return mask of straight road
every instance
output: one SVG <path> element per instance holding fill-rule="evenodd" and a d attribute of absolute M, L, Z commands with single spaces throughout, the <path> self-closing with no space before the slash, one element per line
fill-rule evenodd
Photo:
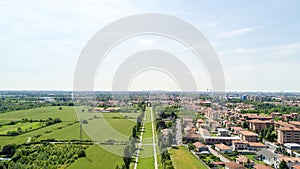
<path fill-rule="evenodd" d="M 153 153 L 154 157 L 154 163 L 155 169 L 158 169 L 157 157 L 156 146 L 156 138 L 154 125 L 153 112 L 152 107 L 150 107 L 151 118 L 152 132 L 152 139 L 153 149 L 154 155 Z"/>
<path fill-rule="evenodd" d="M 158 169 L 157 150 L 156 138 L 156 134 L 154 124 L 153 111 L 151 107 L 149 109 L 149 106 L 145 112 L 145 115 L 143 121 L 142 130 L 139 144 L 138 145 L 138 149 L 136 155 L 136 161 L 134 165 L 134 169 L 144 168 L 150 166 L 142 166 L 141 163 L 144 164 L 145 164 L 145 160 L 149 162 L 149 160 L 151 161 L 153 160 L 154 162 L 154 169 Z M 148 133 L 148 135 L 147 134 L 143 138 L 143 134 L 146 133 Z M 151 131 L 151 135 L 149 135 L 150 134 Z M 141 149 L 142 151 L 142 152 L 140 151 Z M 151 169 L 153 167 L 152 165 Z"/>

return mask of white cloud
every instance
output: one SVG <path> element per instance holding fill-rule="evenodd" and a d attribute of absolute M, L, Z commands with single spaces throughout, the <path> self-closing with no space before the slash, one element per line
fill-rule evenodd
<path fill-rule="evenodd" d="M 241 28 L 225 32 L 220 33 L 218 36 L 221 37 L 230 37 L 239 35 L 254 31 L 256 28 L 254 27 L 247 27 L 245 28 Z"/>
<path fill-rule="evenodd" d="M 292 56 L 296 55 L 300 53 L 300 42 L 295 42 L 297 43 L 292 43 L 279 45 L 263 47 L 253 48 L 242 48 L 236 49 L 232 51 L 233 54 L 250 55 L 258 56 L 261 57 L 262 55 L 265 56 L 271 56 L 273 57 L 278 56 L 283 57 Z"/>

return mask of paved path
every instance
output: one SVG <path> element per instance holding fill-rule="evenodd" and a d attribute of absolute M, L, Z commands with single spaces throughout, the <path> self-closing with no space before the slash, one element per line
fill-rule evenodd
<path fill-rule="evenodd" d="M 226 158 L 225 157 L 215 150 L 210 147 L 212 146 L 207 146 L 209 147 L 209 151 L 214 155 L 220 158 L 221 161 L 226 162 L 230 162 L 230 160 Z"/>
<path fill-rule="evenodd" d="M 156 137 L 154 125 L 153 111 L 151 107 L 150 108 L 150 113 L 152 133 L 152 144 L 142 144 L 143 139 L 143 135 L 145 128 L 144 124 L 146 123 L 147 111 L 145 111 L 144 118 L 143 117 L 143 122 L 141 134 L 140 141 L 138 145 L 138 149 L 136 154 L 136 158 L 135 162 L 134 169 L 137 169 L 138 167 L 138 162 L 140 155 L 140 150 L 142 146 L 142 145 L 149 146 L 153 146 L 153 150 L 154 164 L 154 168 L 157 169 L 158 169 L 157 151 L 156 148 L 157 144 L 156 143 Z M 147 130 L 149 130 L 148 128 Z"/>
<path fill-rule="evenodd" d="M 153 146 L 154 158 L 154 163 L 155 169 L 158 169 L 157 156 L 156 147 L 156 143 L 155 130 L 153 122 L 154 123 L 153 115 L 153 111 L 151 106 L 150 110 L 152 129 L 152 142 Z"/>

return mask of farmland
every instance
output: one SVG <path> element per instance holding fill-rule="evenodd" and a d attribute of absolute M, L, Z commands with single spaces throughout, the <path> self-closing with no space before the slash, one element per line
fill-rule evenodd
<path fill-rule="evenodd" d="M 64 106 L 60 107 L 54 106 L 49 107 L 44 107 L 33 109 L 8 112 L 0 114 L 0 121 L 2 126 L 0 129 L 0 133 L 5 134 L 9 131 L 18 128 L 25 130 L 29 128 L 33 130 L 16 136 L 0 136 L 0 143 L 1 147 L 8 144 L 23 144 L 27 142 L 32 142 L 50 139 L 61 140 L 80 140 L 80 125 L 74 107 Z M 87 146 L 86 152 L 87 156 L 74 161 L 68 168 L 88 168 L 97 168 L 102 165 L 105 168 L 113 168 L 117 165 L 121 166 L 123 162 L 122 156 L 125 145 L 105 145 L 97 146 L 98 142 L 103 142 L 109 140 L 114 140 L 120 142 L 127 142 L 132 131 L 132 127 L 136 124 L 136 118 L 139 113 L 86 113 L 83 118 L 87 120 L 87 124 L 83 124 L 82 140 L 92 140 L 96 144 Z M 28 119 L 36 120 L 52 118 L 60 118 L 62 122 L 48 126 L 42 127 L 40 122 L 35 122 L 17 123 L 13 125 L 4 125 L 14 121 L 18 121 L 25 118 Z M 120 133 L 116 137 L 110 132 Z M 98 132 L 93 133 L 94 130 Z"/>

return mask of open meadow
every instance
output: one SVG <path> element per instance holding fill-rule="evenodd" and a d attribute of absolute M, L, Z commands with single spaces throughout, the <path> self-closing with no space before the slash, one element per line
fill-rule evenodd
<path fill-rule="evenodd" d="M 5 134 L 11 130 L 16 130 L 20 128 L 24 131 L 28 128 L 33 129 L 31 130 L 15 136 L 10 136 L 0 135 L 0 145 L 1 147 L 8 144 L 22 144 L 37 141 L 50 139 L 63 140 L 80 140 L 80 125 L 74 107 L 62 106 L 61 110 L 56 106 L 51 107 L 45 107 L 33 109 L 9 112 L 0 114 L 0 120 L 2 127 L 0 127 L 0 134 Z M 109 139 L 121 142 L 127 142 L 132 132 L 132 128 L 136 125 L 136 118 L 140 113 L 85 113 L 85 120 L 88 122 L 83 124 L 82 140 L 91 140 L 95 143 L 86 149 L 87 156 L 79 159 L 72 163 L 68 168 L 99 168 L 100 165 L 104 168 L 113 168 L 117 165 L 121 166 L 123 163 L 123 157 L 115 154 L 122 154 L 125 145 L 96 145 L 100 142 L 111 140 Z M 23 119 L 36 120 L 44 120 L 50 118 L 60 118 L 62 122 L 51 125 L 50 126 L 40 127 L 40 122 L 27 122 L 23 123 L 19 122 L 13 125 L 4 125 L 14 121 L 19 121 Z M 109 131 L 113 131 L 122 137 L 116 136 Z M 111 153 L 109 151 L 117 148 L 118 151 Z M 88 129 L 88 133 L 84 131 Z M 92 132 L 94 129 L 95 133 Z"/>

